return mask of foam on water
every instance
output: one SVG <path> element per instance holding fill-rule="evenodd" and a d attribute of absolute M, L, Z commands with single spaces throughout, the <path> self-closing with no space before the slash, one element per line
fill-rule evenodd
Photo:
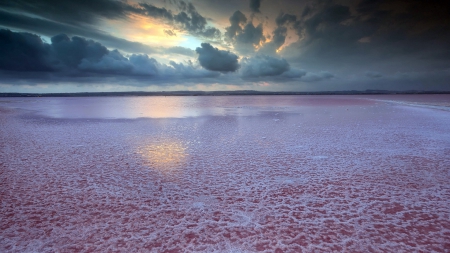
<path fill-rule="evenodd" d="M 314 97 L 309 104 L 295 100 L 303 97 L 293 96 L 286 99 L 282 97 L 257 98 L 247 97 L 219 98 L 218 104 L 254 111 L 246 114 L 204 114 L 196 117 L 128 120 L 44 117 L 6 108 L 0 109 L 0 199 L 0 252 L 301 252 L 447 252 L 450 247 L 450 119 L 448 111 L 412 107 L 371 100 L 364 97 L 344 97 L 340 98 Z"/>

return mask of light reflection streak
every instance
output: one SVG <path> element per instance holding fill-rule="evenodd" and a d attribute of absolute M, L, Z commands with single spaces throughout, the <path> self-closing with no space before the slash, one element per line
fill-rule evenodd
<path fill-rule="evenodd" d="M 186 147 L 179 141 L 170 140 L 166 140 L 166 141 L 148 144 L 138 148 L 138 152 L 142 157 L 146 165 L 155 170 L 165 175 L 171 175 L 175 174 L 180 171 L 188 155 Z"/>

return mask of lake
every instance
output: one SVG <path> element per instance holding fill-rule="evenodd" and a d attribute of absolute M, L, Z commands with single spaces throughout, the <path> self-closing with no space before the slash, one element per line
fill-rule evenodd
<path fill-rule="evenodd" d="M 395 95 L 293 96 L 231 96 L 0 98 L 0 185 L 1 207 L 0 252 L 10 252 L 263 252 L 446 252 L 450 246 L 450 95 Z"/>

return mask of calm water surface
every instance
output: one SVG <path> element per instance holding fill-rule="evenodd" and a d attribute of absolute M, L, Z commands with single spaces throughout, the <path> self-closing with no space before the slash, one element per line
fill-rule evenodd
<path fill-rule="evenodd" d="M 184 96 L 178 97 L 174 96 L 164 97 L 83 97 L 61 98 L 0 98 L 0 105 L 12 108 L 18 108 L 35 111 L 41 115 L 54 118 L 124 118 L 129 119 L 146 117 L 151 118 L 179 118 L 205 116 L 224 116 L 229 115 L 242 116 L 255 115 L 264 111 L 295 112 L 303 108 L 308 107 L 342 106 L 359 104 L 364 105 L 373 104 L 373 101 L 389 101 L 393 102 L 425 105 L 450 106 L 450 95 L 371 95 L 369 96 Z"/>

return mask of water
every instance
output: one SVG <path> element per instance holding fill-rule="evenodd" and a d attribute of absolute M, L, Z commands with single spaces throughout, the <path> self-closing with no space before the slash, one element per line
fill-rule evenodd
<path fill-rule="evenodd" d="M 0 229 L 0 252 L 142 251 L 165 252 L 352 252 L 386 251 L 397 252 L 431 251 L 444 252 L 449 248 L 450 234 L 450 120 L 448 108 L 449 95 L 398 96 L 252 96 L 208 97 L 116 97 L 92 98 L 0 98 L 0 196 L 2 196 Z"/>

